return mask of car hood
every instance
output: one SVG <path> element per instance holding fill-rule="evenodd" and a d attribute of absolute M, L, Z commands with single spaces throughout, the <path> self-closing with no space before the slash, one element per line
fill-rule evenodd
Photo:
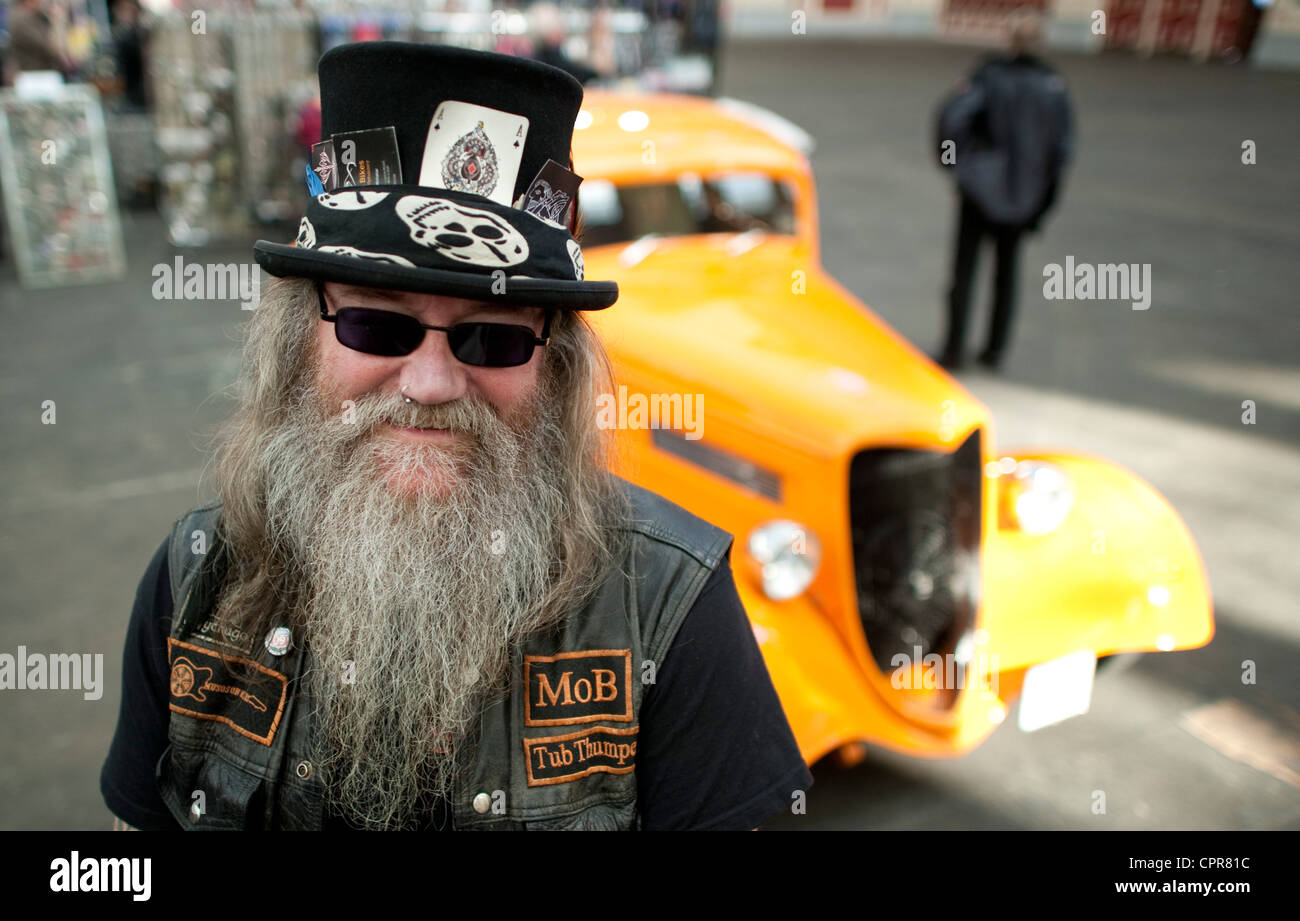
<path fill-rule="evenodd" d="M 607 246 L 585 250 L 587 278 L 617 280 L 621 296 L 612 308 L 587 315 L 600 332 L 624 382 L 708 394 L 706 414 L 715 413 L 812 454 L 841 453 L 863 446 L 959 444 L 963 433 L 989 419 L 987 409 L 814 263 L 806 246 L 797 238 L 715 234 L 669 238 L 626 246 Z"/>

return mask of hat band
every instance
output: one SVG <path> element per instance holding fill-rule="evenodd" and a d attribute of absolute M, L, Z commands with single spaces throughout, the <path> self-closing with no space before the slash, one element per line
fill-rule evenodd
<path fill-rule="evenodd" d="M 375 185 L 351 187 L 320 194 L 310 200 L 295 242 L 298 247 L 407 267 L 440 269 L 482 275 L 573 281 L 583 281 L 582 251 L 568 230 L 559 224 L 473 193 L 414 185 Z"/>

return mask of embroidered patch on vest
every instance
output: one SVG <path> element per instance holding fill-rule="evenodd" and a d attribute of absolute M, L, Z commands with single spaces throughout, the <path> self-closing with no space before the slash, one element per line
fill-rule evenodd
<path fill-rule="evenodd" d="M 237 657 L 231 659 L 251 667 L 259 674 L 251 679 L 233 675 L 225 661 L 214 651 L 169 637 L 170 685 L 169 710 L 202 719 L 214 720 L 225 724 L 241 735 L 267 746 L 271 744 L 280 722 L 287 696 L 287 676 L 251 660 Z"/>
<path fill-rule="evenodd" d="M 255 638 L 237 626 L 214 615 L 206 619 L 195 628 L 192 635 L 210 643 L 236 650 L 247 655 L 254 650 Z"/>
<path fill-rule="evenodd" d="M 569 734 L 523 740 L 526 762 L 527 786 L 541 786 L 572 781 L 596 772 L 620 774 L 632 772 L 635 768 L 636 736 L 639 728 L 617 729 L 595 727 Z"/>
<path fill-rule="evenodd" d="M 560 653 L 553 656 L 525 655 L 524 677 L 527 694 L 525 702 L 525 726 L 544 726 L 599 721 L 630 722 L 633 718 L 631 649 L 617 650 L 591 650 Z"/>

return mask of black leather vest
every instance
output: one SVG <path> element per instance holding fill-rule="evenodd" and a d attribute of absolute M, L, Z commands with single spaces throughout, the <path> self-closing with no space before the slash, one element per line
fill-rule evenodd
<path fill-rule="evenodd" d="M 639 827 L 635 770 L 639 713 L 644 692 L 711 571 L 725 558 L 732 536 L 655 494 L 620 479 L 633 508 L 624 558 L 592 598 L 557 631 L 534 637 L 516 652 L 509 695 L 482 711 L 477 746 L 467 746 L 449 803 L 454 829 L 631 829 Z M 175 611 L 168 643 L 170 669 L 169 746 L 158 764 L 158 786 L 165 804 L 185 829 L 321 829 L 324 809 L 320 781 L 311 759 L 311 709 L 301 685 L 311 654 L 300 642 L 282 656 L 273 655 L 261 637 L 247 636 L 211 619 L 220 585 L 225 549 L 214 539 L 221 505 L 215 502 L 192 510 L 175 523 L 168 558 Z M 218 653 L 252 662 L 253 678 L 234 678 Z"/>

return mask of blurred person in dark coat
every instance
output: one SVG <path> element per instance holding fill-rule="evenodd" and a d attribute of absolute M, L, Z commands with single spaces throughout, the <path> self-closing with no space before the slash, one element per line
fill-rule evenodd
<path fill-rule="evenodd" d="M 146 107 L 144 56 L 144 35 L 140 20 L 140 9 L 139 0 L 115 0 L 112 8 L 114 19 L 111 31 L 119 75 L 123 81 L 123 91 L 126 104 L 132 108 L 143 111 Z"/>
<path fill-rule="evenodd" d="M 960 201 L 959 220 L 948 305 L 948 327 L 945 345 L 936 360 L 946 368 L 960 368 L 969 311 L 969 299 L 980 243 L 987 236 L 994 240 L 996 251 L 993 311 L 985 347 L 978 360 L 992 369 L 1000 366 L 1007 346 L 1015 307 L 1018 249 L 1024 232 L 1036 230 L 1056 201 L 1065 166 L 1072 156 L 1074 143 L 1072 109 L 1065 80 L 1035 53 L 1042 45 L 1042 18 L 1037 12 L 1026 9 L 1013 12 L 1009 27 L 1009 52 L 986 59 L 943 104 L 939 113 L 937 146 L 941 165 L 953 171 Z"/>
<path fill-rule="evenodd" d="M 58 1 L 46 3 L 41 0 L 20 0 L 10 10 L 8 21 L 9 43 L 6 63 L 11 72 L 6 76 L 12 81 L 20 72 L 53 70 L 64 71 L 67 63 L 63 48 L 63 31 L 67 18 L 67 10 Z"/>

